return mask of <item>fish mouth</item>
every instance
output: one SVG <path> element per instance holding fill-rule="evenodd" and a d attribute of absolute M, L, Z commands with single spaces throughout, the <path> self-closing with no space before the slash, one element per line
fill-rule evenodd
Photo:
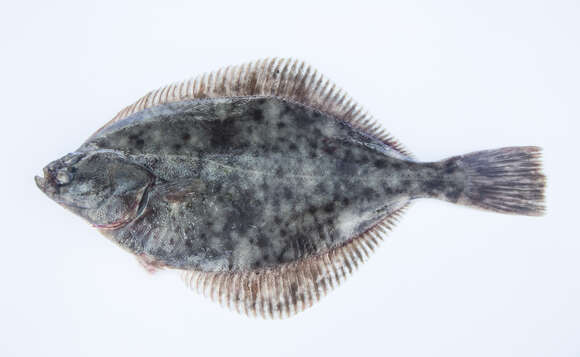
<path fill-rule="evenodd" d="M 44 177 L 41 177 L 37 175 L 34 178 L 36 184 L 39 189 L 44 190 L 45 181 Z"/>
<path fill-rule="evenodd" d="M 36 175 L 34 178 L 36 184 L 39 189 L 43 192 L 47 194 L 48 194 L 48 188 L 50 179 L 50 175 L 49 171 L 47 167 L 46 167 L 44 168 L 43 169 L 43 176 Z"/>

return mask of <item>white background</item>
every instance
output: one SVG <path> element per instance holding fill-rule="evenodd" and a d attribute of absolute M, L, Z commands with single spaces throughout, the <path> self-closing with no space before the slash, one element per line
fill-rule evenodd
<path fill-rule="evenodd" d="M 241 1 L 98 1 L 15 1 L 4 4 L 0 15 L 1 57 L 1 223 L 0 356 L 580 356 L 580 248 L 578 228 L 578 155 L 580 79 L 580 4 L 576 1 L 405 1 L 389 2 Z M 291 56 L 307 60 L 354 96 L 421 160 L 434 160 L 476 150 L 515 145 L 539 145 L 545 148 L 548 214 L 541 218 L 506 216 L 430 201 L 416 202 L 375 256 L 349 281 L 310 310 L 286 321 L 251 320 L 226 310 L 185 289 L 177 274 L 166 272 L 150 277 L 133 259 L 82 221 L 43 196 L 32 180 L 45 164 L 71 151 L 122 108 L 153 88 L 213 69 L 269 56 Z"/>

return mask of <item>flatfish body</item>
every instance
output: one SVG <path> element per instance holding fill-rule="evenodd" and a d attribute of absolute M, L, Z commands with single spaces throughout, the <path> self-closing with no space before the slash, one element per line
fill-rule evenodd
<path fill-rule="evenodd" d="M 410 202 L 419 198 L 434 198 L 506 213 L 538 215 L 543 212 L 544 176 L 540 173 L 539 147 L 506 148 L 478 152 L 431 163 L 418 163 L 401 145 L 379 128 L 361 108 L 328 80 L 301 62 L 293 60 L 266 60 L 233 67 L 153 91 L 122 111 L 74 152 L 48 165 L 44 177 L 36 177 L 37 184 L 49 197 L 86 219 L 114 242 L 137 256 L 148 269 L 169 268 L 182 270 L 187 283 L 195 289 L 230 307 L 248 314 L 269 317 L 289 316 L 311 305 L 336 286 L 370 255 L 385 233 Z"/>

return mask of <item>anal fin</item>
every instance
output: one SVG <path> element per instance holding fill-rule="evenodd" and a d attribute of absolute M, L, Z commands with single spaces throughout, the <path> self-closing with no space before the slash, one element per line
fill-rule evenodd
<path fill-rule="evenodd" d="M 250 271 L 228 272 L 183 271 L 182 278 L 190 288 L 233 310 L 253 317 L 272 318 L 286 318 L 307 309 L 340 284 L 368 259 L 408 206 L 407 204 L 384 218 L 365 232 L 353 238 L 344 244 L 325 253 L 313 256 L 294 262 L 271 268 L 263 268 Z"/>

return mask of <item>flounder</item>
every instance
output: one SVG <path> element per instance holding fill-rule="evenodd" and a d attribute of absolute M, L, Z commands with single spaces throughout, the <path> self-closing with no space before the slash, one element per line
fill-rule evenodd
<path fill-rule="evenodd" d="M 435 162 L 419 162 L 339 88 L 305 63 L 290 59 L 269 59 L 223 69 L 152 91 L 124 109 L 76 150 L 44 167 L 44 176 L 35 178 L 38 187 L 52 199 L 86 220 L 118 245 L 135 255 L 147 269 L 169 268 L 183 271 L 186 284 L 238 312 L 265 317 L 288 317 L 310 306 L 339 284 L 368 258 L 410 203 L 421 198 L 433 198 L 499 212 L 527 215 L 542 215 L 545 179 L 541 171 L 539 147 L 514 147 L 475 152 Z"/>

